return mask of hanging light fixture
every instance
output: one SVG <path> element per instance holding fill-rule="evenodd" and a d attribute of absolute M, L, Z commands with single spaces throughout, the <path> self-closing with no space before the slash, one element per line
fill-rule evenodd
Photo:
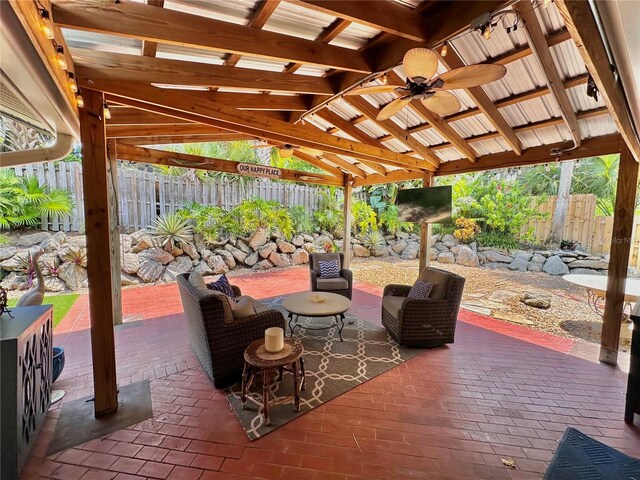
<path fill-rule="evenodd" d="M 74 93 L 77 93 L 78 91 L 77 83 L 75 78 L 75 74 L 72 72 L 68 72 L 68 78 L 67 82 L 70 90 Z"/>
<path fill-rule="evenodd" d="M 64 48 L 60 45 L 58 45 L 54 48 L 56 48 L 56 62 L 59 68 L 63 70 L 67 70 L 68 67 L 65 55 Z"/>
<path fill-rule="evenodd" d="M 490 40 L 491 36 L 491 25 L 489 22 L 482 27 L 481 32 L 482 36 L 487 40 Z"/>
<path fill-rule="evenodd" d="M 105 120 L 109 120 L 111 117 L 111 115 L 108 104 L 106 101 L 103 104 L 103 115 Z"/>
<path fill-rule="evenodd" d="M 48 10 L 43 8 L 39 10 L 40 14 L 40 29 L 45 38 L 49 40 L 53 40 L 55 35 L 54 32 L 53 27 Z"/>
<path fill-rule="evenodd" d="M 388 83 L 388 76 L 386 72 L 382 77 L 382 83 L 383 85 L 387 85 Z"/>
<path fill-rule="evenodd" d="M 83 108 L 84 106 L 84 102 L 83 98 L 81 94 L 77 94 L 76 97 L 76 104 L 78 108 Z"/>
<path fill-rule="evenodd" d="M 446 57 L 446 56 L 448 52 L 448 44 L 445 42 L 442 47 L 440 53 L 441 57 Z"/>

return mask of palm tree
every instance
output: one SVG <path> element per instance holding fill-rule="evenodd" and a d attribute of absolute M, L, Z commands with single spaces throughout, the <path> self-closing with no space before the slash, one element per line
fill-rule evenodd
<path fill-rule="evenodd" d="M 612 216 L 614 211 L 619 161 L 619 155 L 614 154 L 597 157 L 593 157 L 580 163 L 580 166 L 576 170 L 574 185 L 574 193 L 592 193 L 597 196 L 596 205 L 598 215 Z"/>

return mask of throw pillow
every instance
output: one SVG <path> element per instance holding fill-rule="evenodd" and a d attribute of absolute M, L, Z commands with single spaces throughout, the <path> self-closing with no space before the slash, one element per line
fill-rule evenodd
<path fill-rule="evenodd" d="M 408 298 L 419 300 L 426 300 L 429 296 L 433 287 L 433 284 L 425 282 L 421 280 L 417 280 L 412 287 L 408 295 Z"/>
<path fill-rule="evenodd" d="M 332 260 L 328 261 L 318 261 L 321 273 L 320 278 L 338 278 L 340 275 L 339 268 L 337 260 Z"/>
<path fill-rule="evenodd" d="M 206 287 L 206 284 L 200 273 L 196 272 L 193 272 L 189 274 L 188 280 L 191 285 L 195 288 L 202 288 Z"/>
<path fill-rule="evenodd" d="M 256 314 L 253 299 L 250 297 L 244 297 L 236 303 L 231 306 L 233 315 L 235 319 L 243 319 L 251 316 Z"/>
<path fill-rule="evenodd" d="M 222 274 L 219 279 L 206 285 L 210 290 L 218 291 L 226 295 L 231 299 L 235 300 L 236 295 L 225 274 Z"/>

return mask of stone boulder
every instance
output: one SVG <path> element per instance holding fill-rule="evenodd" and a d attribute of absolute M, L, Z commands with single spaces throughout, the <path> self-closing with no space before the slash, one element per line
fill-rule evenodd
<path fill-rule="evenodd" d="M 163 277 L 166 281 L 172 281 L 176 279 L 177 275 L 189 272 L 192 268 L 192 261 L 190 257 L 184 255 L 178 257 L 172 262 L 169 263 L 166 268 Z"/>
<path fill-rule="evenodd" d="M 273 267 L 273 265 L 269 260 L 265 259 L 252 266 L 253 270 L 265 270 L 269 269 Z"/>
<path fill-rule="evenodd" d="M 289 254 L 293 253 L 296 249 L 295 245 L 286 241 L 282 239 L 278 238 L 276 241 L 276 244 L 278 248 L 281 253 Z"/>
<path fill-rule="evenodd" d="M 169 252 L 173 257 L 177 257 L 183 255 L 184 251 L 180 248 L 178 246 L 174 246 Z"/>
<path fill-rule="evenodd" d="M 234 257 L 228 250 L 222 249 L 216 249 L 214 253 L 217 255 L 221 256 L 223 260 L 229 269 L 232 270 L 236 268 L 237 264 L 237 263 Z"/>
<path fill-rule="evenodd" d="M 66 242 L 69 246 L 69 247 L 73 249 L 77 249 L 86 248 L 87 244 L 86 237 L 85 235 L 76 235 L 78 236 L 73 236 L 67 237 L 67 242 Z"/>
<path fill-rule="evenodd" d="M 478 267 L 480 263 L 477 253 L 473 251 L 470 247 L 466 245 L 462 245 L 459 249 L 456 259 L 456 263 L 464 266 L 473 267 Z"/>
<path fill-rule="evenodd" d="M 156 243 L 151 235 L 147 234 L 141 238 L 139 242 L 134 245 L 131 251 L 134 253 L 139 253 L 143 251 L 151 248 L 156 247 Z"/>
<path fill-rule="evenodd" d="M 460 250 L 461 249 L 463 245 L 459 244 L 457 245 L 455 245 L 450 248 L 450 252 L 454 254 L 454 255 L 458 255 Z"/>
<path fill-rule="evenodd" d="M 530 261 L 531 263 L 535 263 L 544 264 L 545 260 L 546 262 L 546 257 L 538 253 L 534 253 L 531 258 Z"/>
<path fill-rule="evenodd" d="M 258 249 L 258 252 L 261 258 L 268 258 L 271 253 L 276 252 L 277 252 L 277 246 L 275 242 L 269 242 L 264 245 Z"/>
<path fill-rule="evenodd" d="M 484 269 L 485 268 L 492 269 L 506 269 L 508 268 L 508 264 L 500 262 L 488 262 L 483 264 Z"/>
<path fill-rule="evenodd" d="M 67 287 L 66 283 L 58 277 L 45 277 L 45 291 L 54 293 L 66 291 Z"/>
<path fill-rule="evenodd" d="M 0 261 L 2 261 L 10 258 L 17 254 L 18 250 L 16 247 L 11 246 L 7 247 L 0 248 Z"/>
<path fill-rule="evenodd" d="M 580 274 L 601 275 L 606 275 L 606 271 L 602 270 L 596 270 L 584 268 L 571 268 L 570 271 L 573 274 Z"/>
<path fill-rule="evenodd" d="M 16 242 L 16 246 L 21 247 L 29 247 L 40 244 L 45 241 L 51 238 L 53 236 L 47 232 L 37 232 L 34 233 L 22 235 L 18 237 Z"/>
<path fill-rule="evenodd" d="M 410 242 L 404 250 L 401 255 L 401 258 L 407 260 L 412 260 L 418 257 L 419 249 L 420 247 L 418 242 Z"/>
<path fill-rule="evenodd" d="M 562 260 L 559 255 L 553 255 L 548 258 L 545 262 L 543 266 L 543 271 L 548 274 L 553 275 L 563 275 L 569 273 L 569 267 Z"/>
<path fill-rule="evenodd" d="M 121 257 L 121 268 L 122 272 L 124 272 L 128 274 L 133 275 L 137 273 L 140 267 L 141 263 L 141 258 L 138 254 L 128 253 L 124 253 Z"/>
<path fill-rule="evenodd" d="M 244 262 L 246 266 L 252 267 L 257 263 L 260 258 L 258 252 L 254 252 L 249 255 L 246 258 Z"/>
<path fill-rule="evenodd" d="M 268 259 L 274 266 L 282 268 L 291 266 L 291 262 L 288 255 L 275 252 L 271 252 Z"/>
<path fill-rule="evenodd" d="M 53 236 L 52 236 L 40 243 L 40 248 L 45 252 L 49 252 L 47 253 L 58 251 L 61 247 L 61 243 L 56 240 Z"/>
<path fill-rule="evenodd" d="M 87 272 L 85 268 L 79 266 L 72 262 L 66 262 L 61 265 L 58 272 L 58 277 L 65 282 L 69 289 L 73 291 L 78 290 L 84 286 L 84 284 L 87 280 Z"/>
<path fill-rule="evenodd" d="M 207 263 L 212 270 L 213 274 L 221 274 L 229 272 L 229 268 L 220 255 L 213 254 L 207 261 Z"/>
<path fill-rule="evenodd" d="M 447 264 L 451 264 L 455 263 L 456 259 L 454 254 L 450 252 L 443 252 L 438 255 L 437 260 L 440 263 Z"/>
<path fill-rule="evenodd" d="M 431 249 L 430 252 L 430 261 L 437 261 L 438 255 L 439 257 L 440 252 L 436 251 L 435 249 Z"/>
<path fill-rule="evenodd" d="M 138 243 L 142 240 L 142 238 L 148 235 L 148 231 L 145 229 L 141 229 L 130 234 L 132 241 L 133 245 L 134 245 Z"/>
<path fill-rule="evenodd" d="M 133 240 L 131 236 L 132 235 L 125 234 L 121 234 L 120 237 L 120 247 L 122 252 L 126 253 L 130 252 L 131 249 L 133 244 Z"/>
<path fill-rule="evenodd" d="M 508 255 L 504 254 L 494 250 L 487 250 L 483 252 L 487 262 L 496 263 L 494 262 L 508 263 L 512 263 L 515 257 Z"/>
<path fill-rule="evenodd" d="M 302 246 L 305 242 L 305 240 L 303 236 L 299 234 L 293 237 L 291 242 L 294 246 L 298 247 L 302 247 Z"/>
<path fill-rule="evenodd" d="M 302 236 L 304 240 L 305 243 L 313 243 L 314 241 L 314 237 L 310 235 L 306 234 L 302 234 Z"/>
<path fill-rule="evenodd" d="M 251 248 L 247 243 L 246 241 L 242 239 L 238 239 L 236 242 L 236 247 L 244 253 L 248 255 L 252 254 L 253 252 Z"/>
<path fill-rule="evenodd" d="M 549 296 L 545 294 L 534 292 L 526 292 L 521 299 L 522 303 L 532 307 L 542 309 L 546 309 L 550 308 L 551 304 L 551 300 Z"/>
<path fill-rule="evenodd" d="M 401 254 L 408 244 L 405 240 L 398 240 L 391 248 L 395 253 L 400 254 Z"/>
<path fill-rule="evenodd" d="M 449 247 L 448 247 L 442 242 L 436 242 L 433 246 L 434 249 L 439 252 L 447 252 L 449 251 Z"/>
<path fill-rule="evenodd" d="M 162 264 L 152 260 L 146 257 L 142 262 L 137 274 L 143 282 L 147 283 L 154 282 L 160 279 L 164 271 L 164 267 Z"/>
<path fill-rule="evenodd" d="M 249 237 L 248 245 L 254 250 L 256 250 L 267 242 L 269 238 L 267 231 L 263 228 L 259 228 Z"/>
<path fill-rule="evenodd" d="M 352 249 L 353 255 L 356 257 L 370 257 L 371 253 L 368 248 L 365 247 L 361 245 L 354 245 Z"/>
<path fill-rule="evenodd" d="M 516 256 L 513 261 L 508 266 L 509 269 L 514 271 L 523 272 L 527 271 L 529 265 L 529 261 L 524 257 L 520 257 Z"/>
<path fill-rule="evenodd" d="M 584 260 L 576 260 L 570 264 L 570 268 L 574 269 L 575 268 L 585 268 L 597 270 L 603 270 L 608 269 L 608 263 L 600 259 L 596 260 L 586 259 Z"/>
<path fill-rule="evenodd" d="M 213 275 L 213 271 L 206 261 L 202 261 L 196 265 L 195 266 L 193 271 L 199 273 L 200 273 L 200 275 L 204 277 L 206 276 Z"/>
<path fill-rule="evenodd" d="M 543 263 L 535 262 L 530 262 L 527 267 L 527 270 L 531 272 L 542 272 L 543 270 Z"/>
<path fill-rule="evenodd" d="M 291 261 L 293 265 L 298 265 L 305 264 L 309 263 L 309 253 L 305 250 L 301 248 L 298 248 L 291 256 Z"/>
<path fill-rule="evenodd" d="M 230 244 L 225 244 L 224 249 L 228 251 L 234 258 L 238 263 L 243 263 L 245 260 L 247 256 L 248 255 L 241 250 L 235 247 Z"/>
<path fill-rule="evenodd" d="M 17 254 L 12 257 L 0 262 L 0 268 L 6 271 L 12 272 L 13 271 L 19 271 L 23 269 L 23 264 L 22 262 L 27 260 L 29 255 L 29 251 L 23 251 Z"/>
<path fill-rule="evenodd" d="M 142 283 L 142 280 L 138 277 L 134 275 L 130 275 L 126 273 L 122 272 L 121 273 L 121 285 L 124 286 L 138 285 Z"/>
<path fill-rule="evenodd" d="M 385 257 L 389 256 L 389 247 L 385 246 L 381 247 L 375 247 L 371 248 L 371 255 L 375 257 Z"/>
<path fill-rule="evenodd" d="M 27 275 L 21 274 L 17 272 L 13 271 L 3 278 L 2 282 L 0 282 L 0 286 L 7 290 L 28 290 L 28 279 Z"/>
<path fill-rule="evenodd" d="M 158 247 L 153 247 L 144 250 L 139 255 L 144 259 L 148 259 L 161 264 L 165 265 L 175 260 L 172 254 Z"/>
<path fill-rule="evenodd" d="M 446 247 L 450 248 L 458 244 L 459 242 L 454 236 L 450 234 L 447 234 L 443 236 L 441 241 Z"/>

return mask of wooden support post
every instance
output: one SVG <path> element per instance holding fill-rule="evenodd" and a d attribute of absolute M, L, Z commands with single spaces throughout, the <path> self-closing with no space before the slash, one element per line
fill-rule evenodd
<path fill-rule="evenodd" d="M 102 93 L 89 90 L 82 90 L 85 106 L 79 112 L 81 132 L 85 225 L 87 242 L 87 269 L 89 289 L 89 300 L 94 390 L 94 410 L 96 417 L 117 411 L 118 407 L 115 354 L 114 327 L 116 311 L 114 291 L 115 279 L 119 288 L 120 281 L 119 271 L 117 278 L 113 278 L 112 265 L 114 254 L 114 244 L 111 233 L 111 208 L 109 191 L 110 175 L 107 150 L 105 122 L 102 113 L 104 98 Z"/>
<path fill-rule="evenodd" d="M 344 260 L 343 268 L 347 269 L 350 267 L 351 253 L 351 222 L 352 186 L 353 177 L 350 175 L 345 175 L 344 190 L 343 214 L 344 218 L 343 244 Z"/>
<path fill-rule="evenodd" d="M 419 262 L 419 274 L 427 267 L 429 266 L 430 261 L 431 243 L 430 245 L 431 231 L 431 223 L 420 223 L 420 239 Z M 430 172 L 425 172 L 423 179 L 423 187 L 429 187 L 433 186 L 434 180 L 434 175 Z"/>
<path fill-rule="evenodd" d="M 621 323 L 624 305 L 624 296 L 631 243 L 637 188 L 639 166 L 626 144 L 622 143 L 619 166 L 616 198 L 608 274 L 606 297 L 601 337 L 600 361 L 615 365 L 617 361 Z"/>
<path fill-rule="evenodd" d="M 115 139 L 109 139 L 107 145 L 107 151 L 108 159 L 107 166 L 109 190 L 110 214 L 111 258 L 112 289 L 114 304 L 114 312 L 113 319 L 114 325 L 122 324 L 122 303 L 121 278 L 120 222 L 118 198 L 117 148 Z"/>

